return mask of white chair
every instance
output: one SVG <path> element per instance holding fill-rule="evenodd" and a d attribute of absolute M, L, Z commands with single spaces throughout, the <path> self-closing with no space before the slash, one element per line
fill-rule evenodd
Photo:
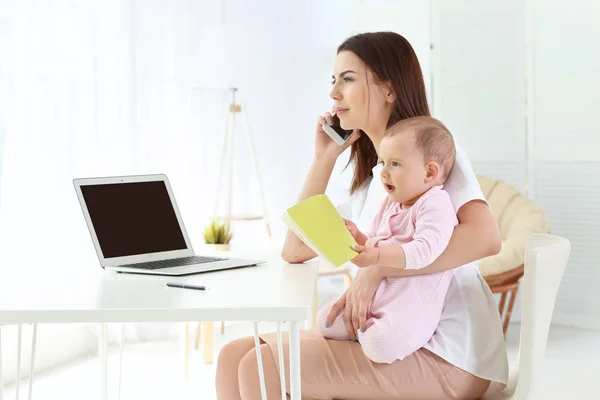
<path fill-rule="evenodd" d="M 557 293 L 571 250 L 571 244 L 567 239 L 549 234 L 535 234 L 528 237 L 524 267 L 524 275 L 522 285 L 522 317 L 518 361 L 514 371 L 510 371 L 509 385 L 501 392 L 491 388 L 482 399 L 487 400 L 511 399 L 516 400 L 532 400 L 539 383 L 544 360 L 549 330 Z"/>
<path fill-rule="evenodd" d="M 482 259 L 479 264 L 479 270 L 493 293 L 501 293 L 499 308 L 500 314 L 503 319 L 503 331 L 505 336 L 507 331 L 523 273 L 527 239 L 530 235 L 540 233 L 550 233 L 548 217 L 540 205 L 536 203 L 515 188 L 503 181 L 478 174 L 477 179 L 499 229 L 502 239 L 502 247 L 498 254 Z M 507 307 L 505 307 L 507 298 L 509 299 Z"/>

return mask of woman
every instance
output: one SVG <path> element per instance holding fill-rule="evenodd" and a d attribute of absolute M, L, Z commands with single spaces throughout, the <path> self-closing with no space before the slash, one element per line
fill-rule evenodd
<path fill-rule="evenodd" d="M 445 252 L 431 265 L 419 270 L 402 270 L 386 267 L 361 268 L 351 285 L 334 306 L 328 319 L 330 325 L 338 314 L 342 313 L 348 332 L 354 336 L 365 321 L 367 308 L 380 281 L 386 277 L 431 273 L 456 268 L 445 302 L 439 325 L 428 344 L 406 358 L 387 364 L 372 363 L 364 354 L 358 342 L 326 340 L 315 330 L 301 332 L 302 398 L 321 399 L 476 399 L 486 391 L 491 382 L 507 383 L 508 366 L 499 315 L 489 289 L 477 270 L 475 261 L 498 252 L 501 244 L 498 230 L 481 192 L 474 173 L 465 154 L 457 147 L 456 163 L 445 187 L 451 197 L 459 222 Z M 350 146 L 353 175 L 349 202 L 338 207 L 345 216 L 364 228 L 386 195 L 380 183 L 377 150 L 386 128 L 401 119 L 429 114 L 422 74 L 417 58 L 410 44 L 400 35 L 388 31 L 355 35 L 346 40 L 339 48 L 334 68 L 333 85 L 331 93 L 342 127 L 356 129 L 345 146 L 338 146 L 322 131 L 322 124 L 331 123 L 331 114 L 327 113 L 318 119 L 314 160 L 299 197 L 299 201 L 325 191 L 336 161 L 340 154 Z M 219 399 L 260 399 L 260 388 L 253 338 L 243 338 L 230 343 L 223 348 L 219 356 L 216 381 Z M 261 335 L 261 346 L 268 398 L 281 398 L 276 334 Z M 288 262 L 299 263 L 314 258 L 315 254 L 292 233 L 288 232 L 281 256 Z M 287 344 L 284 340 L 285 362 L 289 365 Z"/>

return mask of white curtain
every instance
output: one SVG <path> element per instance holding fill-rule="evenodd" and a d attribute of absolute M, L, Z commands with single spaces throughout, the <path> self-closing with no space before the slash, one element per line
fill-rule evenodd
<path fill-rule="evenodd" d="M 10 109 L 5 147 L 0 236 L 3 272 L 35 274 L 39 280 L 46 274 L 64 274 L 66 280 L 71 272 L 100 268 L 72 186 L 73 177 L 163 172 L 171 160 L 188 160 L 186 147 L 180 145 L 187 132 L 181 128 L 189 112 L 175 98 L 179 82 L 172 78 L 175 72 L 159 66 L 151 56 L 176 64 L 166 53 L 170 46 L 155 40 L 153 53 L 137 51 L 136 35 L 147 20 L 154 18 L 154 29 L 164 38 L 175 29 L 185 29 L 183 10 L 156 9 L 150 5 L 138 16 L 136 4 L 117 0 L 104 1 L 29 0 L 15 2 L 12 11 L 9 103 Z M 187 173 L 177 170 L 176 181 L 197 181 L 197 169 L 188 164 Z M 169 118 L 178 122 L 170 124 L 169 135 L 161 135 Z M 172 115 L 175 108 L 181 109 L 180 116 Z M 147 71 L 144 76 L 136 76 L 140 71 Z"/>
<path fill-rule="evenodd" d="M 7 0 L 0 9 L 0 106 L 9 112 L 0 116 L 4 121 L 2 171 L 0 191 L 0 268 L 1 274 L 32 273 L 39 279 L 59 273 L 70 279 L 70 274 L 100 267 L 71 182 L 77 177 L 159 173 L 168 174 L 193 244 L 197 248 L 203 243 L 202 230 L 213 209 L 222 136 L 225 128 L 228 96 L 225 85 L 231 77 L 225 75 L 228 70 L 238 72 L 239 100 L 244 104 L 251 124 L 274 235 L 286 232 L 278 217 L 294 202 L 311 159 L 316 116 L 330 107 L 329 82 L 337 45 L 351 33 L 350 16 L 352 2 L 326 2 L 232 1 L 154 0 Z M 250 159 L 239 128 L 233 203 L 237 213 L 255 212 L 260 204 Z M 205 47 L 212 25 L 223 23 L 239 32 L 227 58 L 237 63 L 236 68 L 213 68 L 219 60 L 214 48 Z M 234 244 L 249 245 L 267 236 L 262 223 L 234 226 Z M 165 324 L 144 329 L 128 328 L 128 337 L 153 337 L 165 334 Z"/>
<path fill-rule="evenodd" d="M 9 66 L 8 57 L 2 57 L 9 54 L 9 39 L 10 21 L 8 15 L 8 3 L 5 4 L 0 2 L 0 194 L 1 192 L 1 187 L 3 170 L 2 163 L 3 152 L 8 110 L 8 88 L 9 84 L 8 77 L 8 72 Z M 1 206 L 1 196 L 0 198 L 0 208 Z"/>

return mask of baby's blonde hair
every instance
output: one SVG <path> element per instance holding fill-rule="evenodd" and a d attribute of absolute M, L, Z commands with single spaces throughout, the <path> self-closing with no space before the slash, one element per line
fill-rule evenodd
<path fill-rule="evenodd" d="M 444 182 L 447 179 L 454 165 L 456 154 L 455 144 L 452 135 L 442 122 L 434 118 L 425 116 L 419 116 L 402 120 L 387 129 L 385 136 L 392 136 L 404 131 L 409 130 L 413 133 L 414 145 L 417 150 L 421 151 L 426 162 L 435 161 L 441 168 L 441 177 Z"/>

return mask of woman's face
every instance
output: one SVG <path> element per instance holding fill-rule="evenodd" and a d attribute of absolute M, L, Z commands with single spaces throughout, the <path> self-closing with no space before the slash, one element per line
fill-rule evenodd
<path fill-rule="evenodd" d="M 332 79 L 333 86 L 330 95 L 334 102 L 335 111 L 340 120 L 343 129 L 361 129 L 368 133 L 385 129 L 390 115 L 392 105 L 388 100 L 386 85 L 379 84 L 373 73 L 360 58 L 350 51 L 341 51 L 336 58 Z"/>

